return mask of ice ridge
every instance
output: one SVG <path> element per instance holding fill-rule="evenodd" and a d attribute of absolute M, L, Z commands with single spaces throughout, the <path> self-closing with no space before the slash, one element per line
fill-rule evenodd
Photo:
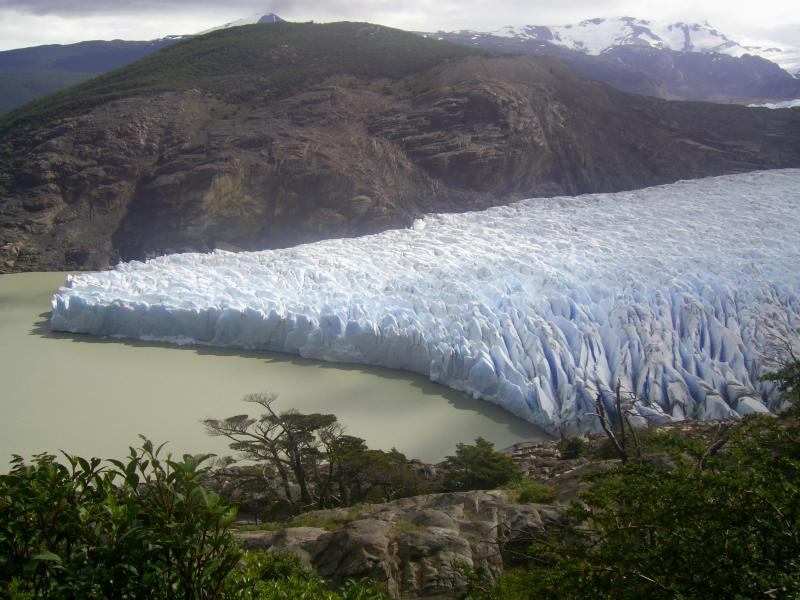
<path fill-rule="evenodd" d="M 288 249 L 245 253 L 180 254 L 118 265 L 113 271 L 72 276 L 53 298 L 51 323 L 54 330 L 184 343 L 282 351 L 320 360 L 371 364 L 423 373 L 438 382 L 497 404 L 557 435 L 597 429 L 593 403 L 598 393 L 609 403 L 616 382 L 639 398 L 635 411 L 645 420 L 718 419 L 778 408 L 775 387 L 759 379 L 784 341 L 797 342 L 800 325 L 800 276 L 797 269 L 800 240 L 800 168 L 707 178 L 629 192 L 528 200 L 480 212 L 425 216 L 409 228 L 353 239 L 330 240 Z"/>

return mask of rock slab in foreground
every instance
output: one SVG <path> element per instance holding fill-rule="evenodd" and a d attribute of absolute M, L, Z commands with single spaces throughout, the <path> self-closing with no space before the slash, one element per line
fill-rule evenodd
<path fill-rule="evenodd" d="M 482 581 L 493 581 L 502 571 L 504 562 L 513 551 L 523 551 L 530 542 L 530 535 L 557 524 L 560 512 L 558 508 L 544 505 L 520 505 L 511 503 L 504 491 L 474 491 L 413 497 L 366 507 L 363 513 L 337 531 L 329 532 L 322 528 L 300 527 L 273 532 L 251 532 L 238 534 L 246 548 L 285 550 L 296 553 L 306 565 L 314 568 L 323 576 L 340 583 L 348 577 L 367 577 L 386 582 L 391 597 L 433 597 L 448 595 L 468 587 L 462 568 L 472 569 Z M 350 508 L 313 512 L 304 516 L 323 520 L 332 516 L 342 517 Z"/>

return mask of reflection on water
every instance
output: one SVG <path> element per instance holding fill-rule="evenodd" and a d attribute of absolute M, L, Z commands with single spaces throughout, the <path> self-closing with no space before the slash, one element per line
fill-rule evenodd
<path fill-rule="evenodd" d="M 279 393 L 278 409 L 295 408 L 302 412 L 333 412 L 351 434 L 365 438 L 370 446 L 388 449 L 394 446 L 408 455 L 434 462 L 453 452 L 455 444 L 483 436 L 502 448 L 520 440 L 547 437 L 541 430 L 487 403 L 473 399 L 415 375 L 379 368 L 321 363 L 281 354 L 200 347 L 183 347 L 51 332 L 48 324 L 50 296 L 65 279 L 63 272 L 0 275 L 0 466 L 5 467 L 12 452 L 26 456 L 45 450 L 120 457 L 143 434 L 157 442 L 168 441 L 173 453 L 227 452 L 223 439 L 207 437 L 200 422 L 205 417 L 225 417 L 254 409 L 240 400 L 246 393 L 266 391 Z"/>

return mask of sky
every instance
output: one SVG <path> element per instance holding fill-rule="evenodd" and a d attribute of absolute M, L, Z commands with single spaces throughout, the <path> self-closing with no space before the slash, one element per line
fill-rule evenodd
<path fill-rule="evenodd" d="M 559 25 L 597 17 L 630 16 L 654 20 L 691 21 L 705 20 L 737 42 L 771 42 L 800 46 L 800 3 L 794 0 L 674 0 L 670 2 L 643 0 L 460 0 L 228 0 L 216 0 L 0 0 L 0 50 L 52 43 L 70 43 L 93 39 L 116 39 L 143 40 L 178 34 L 191 34 L 245 17 L 262 14 L 275 13 L 287 20 L 321 22 L 343 20 L 367 21 L 417 31 L 468 29 L 488 31 L 507 25 Z"/>

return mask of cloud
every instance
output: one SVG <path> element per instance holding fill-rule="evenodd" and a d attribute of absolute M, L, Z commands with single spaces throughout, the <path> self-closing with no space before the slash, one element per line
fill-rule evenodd
<path fill-rule="evenodd" d="M 12 10 L 24 14 L 71 17 L 94 15 L 129 14 L 159 8 L 188 8 L 198 3 L 193 0 L 165 0 L 161 2 L 154 0 L 120 0 L 113 2 L 108 2 L 104 0 L 0 0 L 0 9 Z M 212 4 L 200 1 L 200 4 Z"/>
<path fill-rule="evenodd" d="M 407 0 L 403 3 L 392 0 L 229 0 L 222 4 L 216 0 L 86 0 L 0 0 L 0 10 L 7 9 L 26 14 L 72 18 L 105 15 L 139 15 L 145 13 L 180 13 L 194 11 L 209 13 L 234 13 L 240 16 L 272 12 L 292 18 L 300 17 L 321 20 L 339 19 L 376 20 L 382 17 L 394 20 L 410 19 L 443 22 L 464 21 L 472 24 L 487 23 L 560 23 L 599 16 L 615 16 L 625 14 L 651 16 L 654 11 L 663 12 L 664 3 L 626 0 L 570 0 L 566 2 L 553 2 L 549 0 L 498 0 L 488 3 L 484 0 Z M 688 0 L 675 0 L 669 5 L 692 8 L 698 3 Z M 705 0 L 712 4 L 722 0 Z"/>

